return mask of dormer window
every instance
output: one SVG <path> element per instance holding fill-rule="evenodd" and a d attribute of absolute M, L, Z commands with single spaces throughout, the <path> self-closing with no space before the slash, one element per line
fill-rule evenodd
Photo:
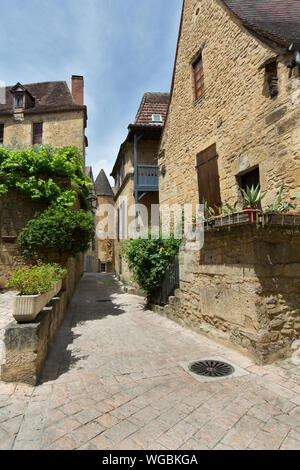
<path fill-rule="evenodd" d="M 28 90 L 27 90 L 19 83 L 18 83 L 11 89 L 11 94 L 12 92 L 13 96 L 14 109 L 18 109 L 31 108 L 35 105 L 35 100 Z"/>
<path fill-rule="evenodd" d="M 18 109 L 23 108 L 24 108 L 24 93 L 16 93 L 14 96 L 14 108 Z"/>
<path fill-rule="evenodd" d="M 162 123 L 162 116 L 158 114 L 153 114 L 152 117 L 152 122 L 157 123 Z"/>

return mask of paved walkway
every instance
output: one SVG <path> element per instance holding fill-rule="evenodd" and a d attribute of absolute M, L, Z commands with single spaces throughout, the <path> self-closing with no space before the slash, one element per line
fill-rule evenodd
<path fill-rule="evenodd" d="M 84 276 L 76 292 L 45 367 L 41 384 L 36 387 L 0 383 L 0 449 L 232 449 L 300 449 L 300 369 L 286 361 L 271 366 L 257 367 L 247 358 L 175 323 L 144 309 L 142 299 L 122 292 L 120 285 L 112 275 L 89 274 Z M 247 370 L 248 374 L 238 378 L 201 384 L 182 369 L 177 363 L 216 355 L 221 356 Z"/>

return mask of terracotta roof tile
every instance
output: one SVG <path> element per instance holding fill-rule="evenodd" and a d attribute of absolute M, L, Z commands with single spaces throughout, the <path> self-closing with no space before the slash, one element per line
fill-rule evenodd
<path fill-rule="evenodd" d="M 170 93 L 145 93 L 144 95 L 139 109 L 134 122 L 135 125 L 156 125 L 153 123 L 152 116 L 155 114 L 162 116 L 162 121 L 161 125 L 164 124 L 168 108 L 169 102 Z"/>

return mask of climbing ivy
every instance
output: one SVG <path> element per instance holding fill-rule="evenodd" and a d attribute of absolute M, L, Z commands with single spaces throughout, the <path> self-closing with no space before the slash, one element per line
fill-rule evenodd
<path fill-rule="evenodd" d="M 66 206 L 72 206 L 78 194 L 79 200 L 84 200 L 89 192 L 90 182 L 84 173 L 84 164 L 82 156 L 78 148 L 74 147 L 66 147 L 58 149 L 43 145 L 25 149 L 13 149 L 0 147 L 0 195 L 7 193 L 9 189 L 14 189 L 19 190 L 35 201 L 45 201 L 51 204 Z M 53 180 L 58 177 L 63 177 L 68 179 L 71 185 L 71 189 L 62 188 Z"/>

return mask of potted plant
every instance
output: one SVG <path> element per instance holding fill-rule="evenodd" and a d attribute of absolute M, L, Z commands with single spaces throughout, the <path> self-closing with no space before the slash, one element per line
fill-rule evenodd
<path fill-rule="evenodd" d="M 299 205 L 298 207 L 294 204 L 289 201 L 284 201 L 282 198 L 282 193 L 284 185 L 282 184 L 278 193 L 277 198 L 274 204 L 268 206 L 268 208 L 264 212 L 265 216 L 266 214 L 266 219 L 267 223 L 274 225 L 295 225 L 295 216 L 300 214 Z M 295 192 L 295 197 L 300 199 L 300 193 Z"/>
<path fill-rule="evenodd" d="M 21 266 L 17 268 L 7 276 L 7 282 L 6 287 L 15 289 L 18 293 L 14 296 L 13 303 L 13 317 L 19 322 L 29 322 L 35 319 L 47 304 L 60 291 L 62 284 L 62 280 L 67 271 L 56 264 L 40 264 L 35 266 L 30 265 L 26 266 Z"/>
<path fill-rule="evenodd" d="M 300 215 L 300 206 L 292 205 L 292 204 L 290 205 L 294 207 L 291 207 L 291 210 L 287 213 L 294 215 Z M 295 195 L 296 199 L 300 199 L 300 194 L 299 192 L 295 192 Z"/>
<path fill-rule="evenodd" d="M 243 209 L 248 212 L 248 216 L 250 221 L 252 221 L 252 222 L 257 220 L 257 210 L 259 202 L 264 198 L 267 193 L 268 192 L 266 192 L 262 194 L 261 189 L 259 183 L 256 187 L 255 189 L 253 185 L 252 186 L 252 187 L 247 186 L 246 191 L 242 189 L 243 199 Z"/>

